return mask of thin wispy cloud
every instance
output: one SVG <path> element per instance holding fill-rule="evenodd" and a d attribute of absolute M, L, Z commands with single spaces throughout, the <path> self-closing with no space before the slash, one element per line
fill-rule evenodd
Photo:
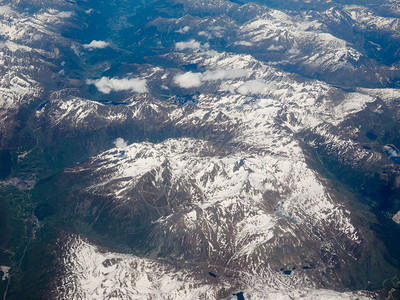
<path fill-rule="evenodd" d="M 249 47 L 253 46 L 253 43 L 252 42 L 244 41 L 238 41 L 234 43 L 236 45 Z"/>
<path fill-rule="evenodd" d="M 198 34 L 199 36 L 203 36 L 209 38 L 211 37 L 211 34 L 205 31 L 199 31 Z"/>
<path fill-rule="evenodd" d="M 260 94 L 265 95 L 269 93 L 274 89 L 274 85 L 270 83 L 267 83 L 261 80 L 253 80 L 246 82 L 237 89 L 237 92 L 244 95 L 251 94 Z"/>
<path fill-rule="evenodd" d="M 200 87 L 204 82 L 209 81 L 213 81 L 234 79 L 248 76 L 248 71 L 241 69 L 219 69 L 215 70 L 211 70 L 204 73 L 199 73 L 189 72 L 182 74 L 176 75 L 174 78 L 174 83 L 179 86 L 183 88 L 191 88 Z"/>
<path fill-rule="evenodd" d="M 269 46 L 266 50 L 271 51 L 280 51 L 280 50 L 284 49 L 284 47 L 280 45 L 278 45 L 280 46 L 273 45 Z"/>
<path fill-rule="evenodd" d="M 217 37 L 222 38 L 224 35 L 225 28 L 221 26 L 212 26 L 210 27 L 209 28 L 209 29 L 215 37 Z"/>
<path fill-rule="evenodd" d="M 116 78 L 103 77 L 97 80 L 89 79 L 85 82 L 89 85 L 94 84 L 99 91 L 105 94 L 109 94 L 112 91 L 123 91 L 130 90 L 137 93 L 144 93 L 148 91 L 147 86 L 147 82 L 145 79 L 133 78 L 124 78 L 120 79 Z"/>
<path fill-rule="evenodd" d="M 218 70 L 206 71 L 202 77 L 202 81 L 213 81 L 217 80 L 234 79 L 248 76 L 248 72 L 246 70 L 242 69 L 216 69 Z"/>

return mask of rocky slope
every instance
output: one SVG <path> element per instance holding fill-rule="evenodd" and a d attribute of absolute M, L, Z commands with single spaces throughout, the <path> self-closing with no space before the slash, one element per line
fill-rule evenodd
<path fill-rule="evenodd" d="M 241 299 L 275 299 L 279 297 L 353 299 L 396 295 L 399 272 L 397 244 L 392 240 L 399 232 L 398 225 L 390 219 L 400 210 L 399 123 L 399 56 L 392 50 L 398 46 L 398 3 L 391 0 L 390 4 L 320 1 L 317 9 L 309 2 L 292 1 L 286 7 L 273 1 L 240 3 L 217 1 L 124 2 L 116 1 L 83 3 L 52 1 L 29 3 L 21 1 L 3 3 L 0 9 L 2 75 L 0 85 L 2 155 L 0 162 L 11 170 L 2 174 L 0 203 L 10 214 L 6 217 L 19 234 L 12 238 L 3 224 L 0 233 L 6 237 L 0 263 L 11 270 L 4 297 L 22 298 L 29 294 L 34 298 L 121 299 Z M 52 258 L 50 266 L 39 261 L 34 255 L 42 250 Z M 33 284 L 21 289 L 29 277 Z M 9 200 L 23 198 L 18 205 Z M 368 289 L 375 292 L 354 292 Z"/>

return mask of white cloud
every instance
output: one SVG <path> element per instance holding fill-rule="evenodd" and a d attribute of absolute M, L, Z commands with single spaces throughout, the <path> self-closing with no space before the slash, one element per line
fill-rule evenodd
<path fill-rule="evenodd" d="M 174 78 L 174 83 L 178 85 L 183 88 L 189 88 L 200 87 L 202 84 L 201 77 L 202 79 L 202 74 L 200 73 L 187 72 L 187 73 L 176 75 Z"/>
<path fill-rule="evenodd" d="M 271 46 L 266 49 L 266 50 L 271 51 L 278 51 L 283 49 L 283 46 L 279 45 L 280 46 L 271 45 Z"/>
<path fill-rule="evenodd" d="M 182 34 L 187 32 L 191 29 L 190 28 L 189 26 L 184 26 L 184 27 L 176 31 L 179 33 L 183 33 Z"/>
<path fill-rule="evenodd" d="M 175 45 L 176 50 L 180 51 L 183 50 L 187 49 L 198 50 L 201 48 L 201 44 L 195 40 L 193 38 L 192 40 L 185 42 L 177 42 Z"/>
<path fill-rule="evenodd" d="M 88 84 L 94 84 L 99 91 L 103 93 L 108 94 L 112 91 L 118 91 L 131 90 L 138 93 L 144 93 L 148 91 L 147 87 L 147 83 L 145 79 L 131 78 L 124 78 L 120 79 L 114 78 L 103 77 L 96 80 L 89 79 L 85 82 Z"/>
<path fill-rule="evenodd" d="M 249 94 L 267 94 L 272 90 L 274 89 L 274 85 L 260 80 L 253 80 L 247 82 L 240 86 L 237 90 L 239 93 L 244 95 Z"/>
<path fill-rule="evenodd" d="M 94 40 L 89 44 L 85 44 L 82 46 L 86 49 L 92 50 L 95 49 L 103 49 L 109 46 L 110 44 L 108 42 L 102 41 Z"/>
<path fill-rule="evenodd" d="M 207 71 L 204 73 L 197 73 L 189 72 L 182 74 L 176 75 L 174 78 L 174 83 L 178 85 L 183 88 L 189 88 L 200 87 L 204 81 L 213 81 L 229 79 L 233 79 L 248 76 L 248 71 L 241 69 L 218 69 L 216 70 Z"/>
<path fill-rule="evenodd" d="M 117 138 L 116 140 L 115 138 L 114 145 L 117 147 L 115 148 L 122 149 L 123 149 L 127 147 L 127 142 L 122 138 Z"/>
<path fill-rule="evenodd" d="M 9 14 L 13 12 L 10 6 L 8 5 L 0 5 L 0 15 L 2 15 Z"/>
<path fill-rule="evenodd" d="M 71 11 L 63 11 L 59 12 L 56 16 L 60 18 L 69 18 L 73 16 L 75 14 Z"/>
<path fill-rule="evenodd" d="M 288 54 L 295 55 L 299 55 L 301 53 L 299 49 L 292 48 L 294 49 L 290 49 L 288 52 Z"/>
<path fill-rule="evenodd" d="M 247 47 L 253 46 L 253 43 L 252 42 L 244 41 L 238 41 L 233 44 L 243 46 L 249 46 Z"/>

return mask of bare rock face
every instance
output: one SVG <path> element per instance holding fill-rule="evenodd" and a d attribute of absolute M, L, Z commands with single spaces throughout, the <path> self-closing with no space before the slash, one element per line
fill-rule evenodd
<path fill-rule="evenodd" d="M 398 212 L 394 215 L 392 219 L 394 219 L 392 220 L 398 224 L 400 224 L 400 211 Z"/>

